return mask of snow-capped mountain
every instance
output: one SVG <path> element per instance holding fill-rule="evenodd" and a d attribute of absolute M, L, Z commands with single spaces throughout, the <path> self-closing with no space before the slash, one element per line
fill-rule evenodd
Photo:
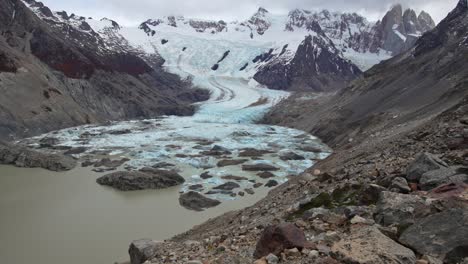
<path fill-rule="evenodd" d="M 393 7 L 382 20 L 374 23 L 355 13 L 343 13 L 326 11 L 316 12 L 296 9 L 285 15 L 275 15 L 260 7 L 257 12 L 246 20 L 229 22 L 191 19 L 180 16 L 169 16 L 145 21 L 137 27 L 122 27 L 115 21 L 108 19 L 96 20 L 60 12 L 53 12 L 41 3 L 30 0 L 24 1 L 40 18 L 56 27 L 61 27 L 64 33 L 70 26 L 88 35 L 90 39 L 80 37 L 80 41 L 95 44 L 102 53 L 120 51 L 132 52 L 153 63 L 164 63 L 166 69 L 183 77 L 207 76 L 211 75 L 240 77 L 263 84 L 275 89 L 288 89 L 322 91 L 335 90 L 344 86 L 346 82 L 355 78 L 374 65 L 412 47 L 419 36 L 436 25 L 427 13 L 421 12 L 418 17 L 412 9 L 403 11 L 400 5 Z"/>

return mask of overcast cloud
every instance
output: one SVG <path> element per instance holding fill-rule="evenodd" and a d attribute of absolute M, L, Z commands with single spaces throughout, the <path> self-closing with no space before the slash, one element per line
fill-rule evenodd
<path fill-rule="evenodd" d="M 403 2 L 403 6 L 414 8 L 417 12 L 424 10 L 431 14 L 437 23 L 442 19 L 455 7 L 458 0 L 334 0 L 78 0 L 41 0 L 53 10 L 63 10 L 83 16 L 91 16 L 96 18 L 109 17 L 124 25 L 136 25 L 149 18 L 156 18 L 168 15 L 182 15 L 195 18 L 222 19 L 229 21 L 246 19 L 251 15 L 261 6 L 273 13 L 284 14 L 290 10 L 296 8 L 315 10 L 325 9 L 349 12 L 356 12 L 366 16 L 371 20 L 379 20 L 392 5 Z"/>

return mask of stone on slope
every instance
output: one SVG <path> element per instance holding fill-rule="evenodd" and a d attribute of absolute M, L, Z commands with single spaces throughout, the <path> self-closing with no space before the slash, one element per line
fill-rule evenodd
<path fill-rule="evenodd" d="M 460 167 L 449 167 L 427 172 L 422 175 L 420 182 L 421 189 L 427 191 L 435 188 L 442 185 L 454 183 L 455 184 L 468 183 L 468 174 L 467 176 L 468 169 Z"/>
<path fill-rule="evenodd" d="M 27 149 L 19 146 L 8 145 L 4 145 L 0 143 L 0 164 L 13 165 L 18 167 L 31 168 L 42 168 L 53 171 L 67 171 L 72 169 L 76 167 L 77 161 L 71 157 L 63 155 L 51 154 L 46 154 Z"/>
<path fill-rule="evenodd" d="M 155 256 L 157 247 L 158 246 L 158 242 L 148 239 L 142 239 L 140 240 L 136 240 L 131 243 L 128 252 L 130 256 L 130 263 L 133 264 L 142 264 L 147 261 L 151 259 Z"/>
<path fill-rule="evenodd" d="M 112 187 L 122 191 L 130 191 L 150 189 L 161 189 L 179 185 L 185 182 L 184 178 L 174 171 L 158 170 L 149 168 L 145 168 L 139 171 L 119 172 L 111 173 L 97 179 L 98 184 Z"/>
<path fill-rule="evenodd" d="M 407 194 L 411 192 L 411 188 L 410 188 L 406 179 L 401 177 L 397 177 L 395 178 L 394 178 L 390 187 L 391 190 L 395 190 L 398 192 L 404 193 Z"/>
<path fill-rule="evenodd" d="M 179 201 L 180 205 L 187 209 L 197 211 L 202 211 L 205 209 L 218 206 L 218 205 L 222 203 L 220 201 L 208 198 L 197 192 L 190 191 L 190 192 L 183 194 L 179 197 Z"/>
<path fill-rule="evenodd" d="M 335 243 L 332 247 L 332 254 L 339 260 L 345 263 L 357 263 L 376 264 L 381 263 L 394 264 L 414 264 L 416 261 L 416 257 L 413 251 L 397 243 L 380 232 L 378 228 L 374 226 L 359 226 L 351 228 L 351 234 L 345 237 L 341 240 Z"/>
<path fill-rule="evenodd" d="M 407 168 L 406 177 L 409 181 L 419 181 L 422 175 L 427 172 L 439 169 L 446 168 L 448 165 L 437 157 L 429 153 L 420 153 L 416 158 Z"/>
<path fill-rule="evenodd" d="M 286 249 L 298 248 L 299 249 L 306 247 L 307 242 L 303 231 L 297 227 L 293 224 L 287 223 L 277 225 L 268 227 L 263 231 L 259 240 L 257 243 L 255 252 L 254 253 L 254 257 L 257 259 L 267 256 L 271 253 L 278 256 L 282 252 Z"/>
<path fill-rule="evenodd" d="M 436 214 L 427 217 L 419 220 L 412 226 L 406 229 L 402 234 L 399 239 L 400 242 L 416 250 L 419 254 L 432 256 L 441 259 L 455 255 L 457 250 L 468 245 L 468 208 L 462 208 L 460 209 L 452 209 Z M 464 251 L 464 257 L 468 257 L 468 251 Z"/>
<path fill-rule="evenodd" d="M 376 210 L 375 217 L 376 222 L 382 225 L 387 226 L 394 224 L 401 226 L 405 226 L 413 224 L 416 219 L 423 218 L 431 213 L 431 209 L 430 204 L 420 197 L 415 195 L 402 194 L 384 191 L 380 195 Z"/>

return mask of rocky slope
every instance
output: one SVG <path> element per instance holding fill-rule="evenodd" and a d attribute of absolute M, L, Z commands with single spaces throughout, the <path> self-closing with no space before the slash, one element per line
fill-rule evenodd
<path fill-rule="evenodd" d="M 148 118 L 164 114 L 190 115 L 194 109 L 187 103 L 207 99 L 207 93 L 196 89 L 190 90 L 190 85 L 181 81 L 177 76 L 166 73 L 161 69 L 162 59 L 156 56 L 146 57 L 122 44 L 120 50 L 110 49 L 101 36 L 92 30 L 82 18 L 64 13 L 54 13 L 41 3 L 33 1 L 22 2 L 18 0 L 2 0 L 0 4 L 1 8 L 0 29 L 0 86 L 2 90 L 0 101 L 0 134 L 3 139 L 32 135 L 56 129 L 89 123 L 120 119 Z M 117 23 L 108 21 L 111 28 L 118 28 Z"/>
<path fill-rule="evenodd" d="M 316 165 L 307 172 L 270 192 L 268 196 L 254 206 L 213 219 L 164 243 L 147 240 L 133 242 L 130 248 L 133 263 L 240 263 L 466 263 L 468 259 L 466 248 L 468 235 L 468 189 L 467 158 L 468 132 L 467 48 L 468 1 L 461 0 L 453 11 L 433 30 L 424 35 L 411 50 L 375 67 L 359 80 L 335 96 L 313 100 L 299 96 L 291 100 L 304 103 L 289 112 L 285 101 L 270 117 L 270 121 L 286 119 L 285 123 L 317 133 L 337 151 L 332 156 Z"/>

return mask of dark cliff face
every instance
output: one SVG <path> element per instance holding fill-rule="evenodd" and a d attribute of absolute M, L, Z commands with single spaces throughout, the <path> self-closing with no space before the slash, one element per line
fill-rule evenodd
<path fill-rule="evenodd" d="M 307 36 L 298 48 L 293 58 L 289 63 L 281 60 L 273 60 L 260 68 L 254 77 L 256 81 L 267 86 L 272 89 L 291 90 L 325 92 L 335 91 L 344 87 L 348 81 L 358 77 L 361 73 L 358 67 L 353 64 L 349 61 L 342 58 L 340 53 L 329 39 L 325 36 L 323 32 L 318 31 L 320 36 Z"/>
<path fill-rule="evenodd" d="M 19 0 L 0 0 L 0 87 L 3 93 L 0 99 L 0 138 L 19 137 L 32 135 L 56 129 L 89 123 L 111 120 L 156 117 L 163 114 L 188 115 L 195 111 L 190 102 L 207 99 L 209 93 L 195 89 L 190 89 L 190 84 L 182 82 L 179 78 L 162 70 L 160 58 L 145 56 L 141 56 L 137 51 L 125 48 L 114 50 L 106 49 L 104 40 L 87 25 L 82 23 L 78 29 L 69 26 L 61 19 L 74 19 L 78 22 L 81 18 L 64 12 L 54 13 L 43 4 L 30 0 L 26 2 L 40 11 L 41 19 Z M 113 21 L 112 26 L 116 29 L 120 26 Z"/>
<path fill-rule="evenodd" d="M 415 11 L 411 9 L 403 10 L 401 5 L 396 5 L 388 12 L 387 12 L 383 19 L 375 25 L 372 31 L 372 39 L 371 41 L 373 46 L 371 51 L 375 51 L 380 48 L 392 52 L 393 55 L 397 55 L 412 48 L 419 37 L 425 32 L 434 28 L 435 24 L 433 20 L 429 14 L 423 11 L 417 16 Z"/>

